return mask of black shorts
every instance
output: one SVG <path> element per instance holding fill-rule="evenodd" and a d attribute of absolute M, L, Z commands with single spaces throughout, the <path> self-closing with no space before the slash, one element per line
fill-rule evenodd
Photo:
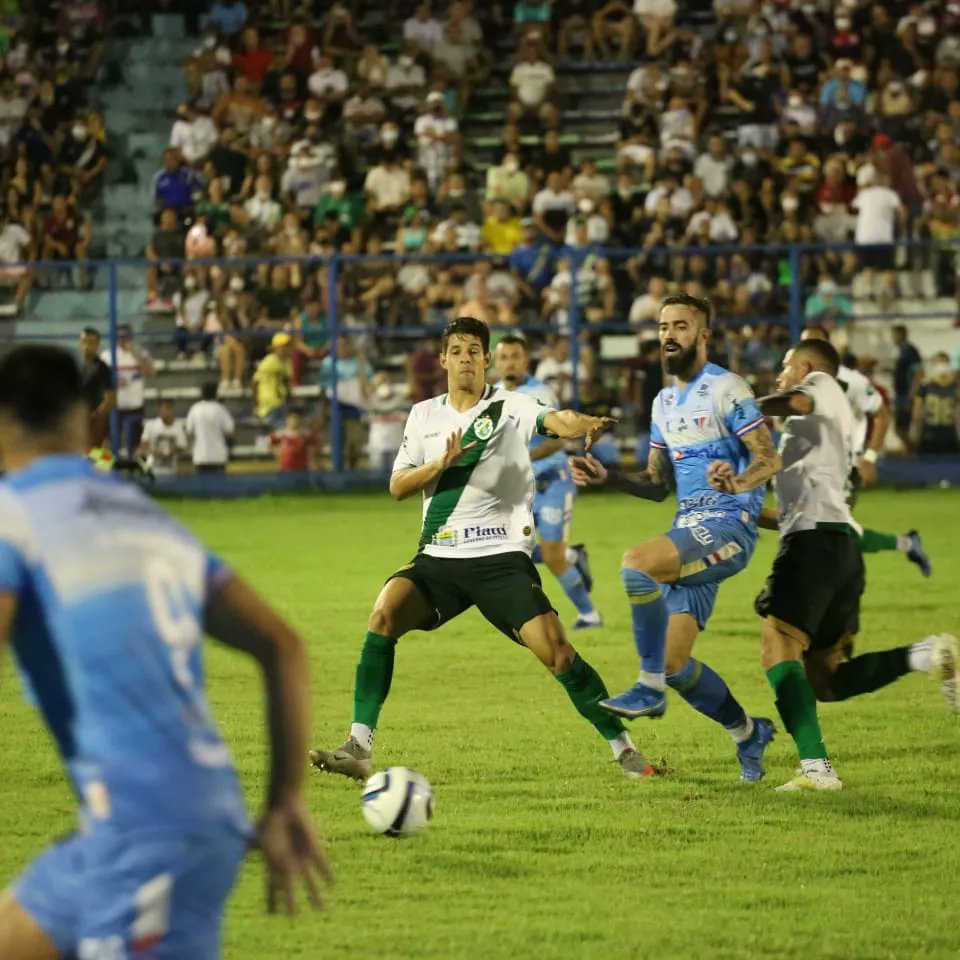
<path fill-rule="evenodd" d="M 895 247 L 891 244 L 879 244 L 875 245 L 863 245 L 858 248 L 861 266 L 866 269 L 889 271 L 894 269 L 895 261 Z"/>
<path fill-rule="evenodd" d="M 773 617 L 805 633 L 810 638 L 810 650 L 832 649 L 845 635 L 855 635 L 859 630 L 860 600 L 865 587 L 865 574 L 859 539 L 851 533 L 819 529 L 790 534 L 782 539 L 769 576 L 755 603 L 755 610 L 762 617 Z"/>
<path fill-rule="evenodd" d="M 519 631 L 532 618 L 555 611 L 544 592 L 539 574 L 531 559 L 523 552 L 515 552 L 472 558 L 440 558 L 421 553 L 388 579 L 403 578 L 412 581 L 434 608 L 437 616 L 433 622 L 423 625 L 421 629 L 435 629 L 475 605 L 487 621 L 515 642 L 520 642 Z"/>

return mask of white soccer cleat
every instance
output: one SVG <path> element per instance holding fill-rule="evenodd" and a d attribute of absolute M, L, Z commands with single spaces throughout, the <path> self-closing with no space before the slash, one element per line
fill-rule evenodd
<path fill-rule="evenodd" d="M 941 691 L 948 709 L 953 713 L 960 713 L 960 644 L 955 636 L 947 633 L 941 633 L 936 636 L 931 654 L 931 674 L 939 681 Z"/>
<path fill-rule="evenodd" d="M 840 791 L 843 787 L 842 782 L 832 767 L 828 772 L 822 771 L 812 771 L 806 772 L 801 769 L 797 771 L 797 777 L 774 789 L 778 792 L 801 792 Z"/>

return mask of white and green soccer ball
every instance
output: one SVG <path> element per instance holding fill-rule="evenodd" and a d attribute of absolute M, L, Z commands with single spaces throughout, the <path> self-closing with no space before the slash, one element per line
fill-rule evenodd
<path fill-rule="evenodd" d="M 434 796 L 432 786 L 422 774 L 405 767 L 392 767 L 375 773 L 366 782 L 362 796 L 362 813 L 369 825 L 378 833 L 392 837 L 408 836 L 420 832 L 432 818 L 434 810 Z"/>

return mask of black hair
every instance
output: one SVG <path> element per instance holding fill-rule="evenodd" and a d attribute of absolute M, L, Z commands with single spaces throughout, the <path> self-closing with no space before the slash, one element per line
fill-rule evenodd
<path fill-rule="evenodd" d="M 513 333 L 509 333 L 498 340 L 498 345 L 521 345 L 525 351 L 529 352 L 529 346 L 527 340 L 521 335 Z"/>
<path fill-rule="evenodd" d="M 217 397 L 218 383 L 211 381 L 203 384 L 201 388 L 201 398 L 204 400 L 215 400 Z"/>
<path fill-rule="evenodd" d="M 803 352 L 814 359 L 816 368 L 836 377 L 840 364 L 840 358 L 837 350 L 829 341 L 813 339 L 802 341 L 794 347 L 795 351 Z"/>
<path fill-rule="evenodd" d="M 81 334 L 86 335 L 95 336 L 98 340 L 101 339 L 101 335 L 99 331 L 95 328 L 91 326 L 86 326 L 82 328 Z"/>
<path fill-rule="evenodd" d="M 805 332 L 810 331 L 815 332 L 819 338 L 830 342 L 830 335 L 828 330 L 823 325 L 817 324 L 809 324 L 804 328 Z"/>
<path fill-rule="evenodd" d="M 484 354 L 488 353 L 490 346 L 490 332 L 486 323 L 476 318 L 467 316 L 460 316 L 449 322 L 445 327 L 441 336 L 441 352 L 445 354 L 449 339 L 453 336 L 473 336 L 480 339 Z"/>
<path fill-rule="evenodd" d="M 900 334 L 906 338 L 908 335 L 907 327 L 902 324 L 896 324 L 892 326 L 892 332 Z"/>
<path fill-rule="evenodd" d="M 75 405 L 82 401 L 82 382 L 80 370 L 72 354 L 59 347 L 41 344 L 26 344 L 14 348 L 0 360 L 0 410 L 28 432 L 41 433 L 55 430 Z"/>
<path fill-rule="evenodd" d="M 705 326 L 710 329 L 713 318 L 713 305 L 709 299 L 696 297 L 686 293 L 669 294 L 662 299 L 658 314 L 658 319 L 667 306 L 686 306 L 702 316 Z"/>

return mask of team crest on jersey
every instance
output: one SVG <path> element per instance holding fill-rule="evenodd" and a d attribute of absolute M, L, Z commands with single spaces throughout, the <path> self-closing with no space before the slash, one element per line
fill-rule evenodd
<path fill-rule="evenodd" d="M 493 432 L 494 426 L 492 421 L 489 416 L 484 415 L 476 419 L 473 424 L 473 431 L 478 440 L 485 441 L 489 439 Z"/>
<path fill-rule="evenodd" d="M 691 418 L 694 425 L 699 429 L 703 429 L 706 425 L 709 419 L 709 412 L 705 410 L 697 410 L 692 414 Z"/>

